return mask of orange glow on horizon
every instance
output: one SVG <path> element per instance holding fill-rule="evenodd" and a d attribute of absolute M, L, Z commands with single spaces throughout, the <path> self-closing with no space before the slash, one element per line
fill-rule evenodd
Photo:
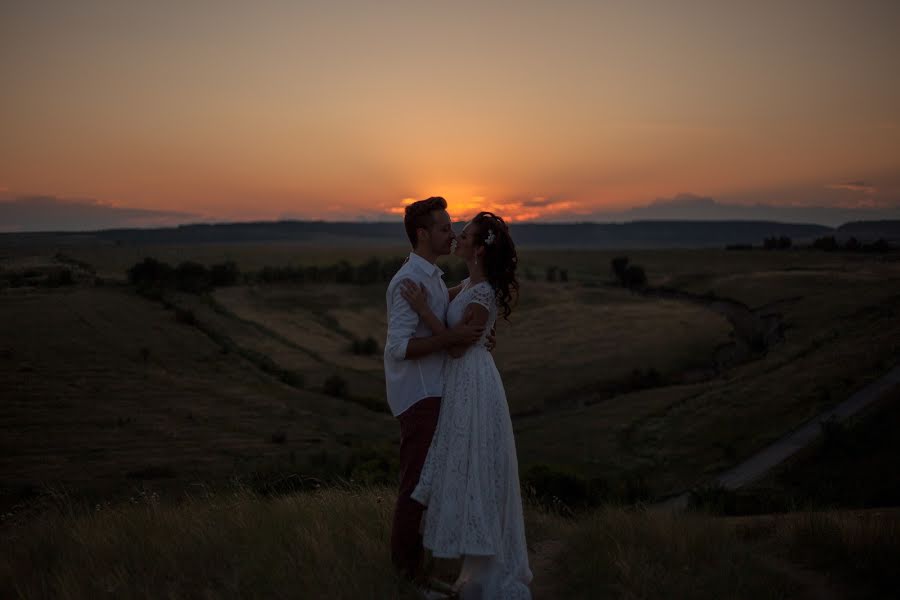
<path fill-rule="evenodd" d="M 581 206 L 579 202 L 562 200 L 552 200 L 542 197 L 537 197 L 525 200 L 509 200 L 495 201 L 486 196 L 462 195 L 445 195 L 448 205 L 448 212 L 454 222 L 467 221 L 482 211 L 492 212 L 510 223 L 528 221 L 565 214 L 577 214 Z M 384 207 L 386 213 L 402 216 L 405 211 L 405 207 L 416 201 L 412 198 L 403 198 L 398 205 Z"/>

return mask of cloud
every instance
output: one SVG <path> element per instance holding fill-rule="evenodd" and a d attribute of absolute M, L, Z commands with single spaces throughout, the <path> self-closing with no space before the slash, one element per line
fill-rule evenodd
<path fill-rule="evenodd" d="M 12 199 L 0 200 L 0 231 L 11 232 L 20 231 L 78 231 L 117 228 L 171 226 L 193 221 L 204 220 L 200 215 L 184 212 L 118 207 L 89 199 L 65 199 L 44 195 L 16 197 Z"/>
<path fill-rule="evenodd" d="M 870 185 L 863 181 L 849 181 L 845 182 L 825 185 L 825 189 L 841 190 L 845 190 L 869 194 L 873 194 L 878 191 L 875 187 Z"/>
<path fill-rule="evenodd" d="M 719 205 L 713 198 L 709 197 L 701 196 L 690 193 L 681 193 L 669 198 L 658 198 L 652 202 L 650 206 L 656 207 L 697 209 L 698 208 L 710 208 Z"/>
<path fill-rule="evenodd" d="M 551 207 L 565 201 L 557 198 L 535 197 L 528 200 L 524 200 L 520 202 L 522 207 L 531 208 Z"/>

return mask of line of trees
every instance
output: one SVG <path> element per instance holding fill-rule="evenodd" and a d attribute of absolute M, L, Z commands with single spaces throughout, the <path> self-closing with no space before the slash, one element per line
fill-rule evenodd
<path fill-rule="evenodd" d="M 151 257 L 147 257 L 127 270 L 128 280 L 142 292 L 159 291 L 166 289 L 175 289 L 185 292 L 199 294 L 210 290 L 215 287 L 235 285 L 241 280 L 241 274 L 235 262 L 228 261 L 207 267 L 199 263 L 189 261 L 185 261 L 174 267 L 164 262 Z"/>
<path fill-rule="evenodd" d="M 817 250 L 832 251 L 860 252 L 883 253 L 888 252 L 895 248 L 882 237 L 871 243 L 863 243 L 853 236 L 841 243 L 833 234 L 815 239 L 810 247 Z M 785 250 L 794 247 L 792 240 L 786 236 L 772 236 L 764 238 L 761 248 L 768 250 Z M 750 244 L 732 244 L 726 246 L 726 250 L 753 250 L 754 246 Z"/>
<path fill-rule="evenodd" d="M 825 236 L 818 238 L 813 242 L 812 247 L 820 250 L 829 251 L 867 252 L 882 253 L 887 252 L 891 250 L 891 246 L 885 239 L 881 238 L 871 243 L 862 243 L 853 236 L 841 244 L 834 236 Z"/>
<path fill-rule="evenodd" d="M 784 236 L 773 236 L 769 237 L 766 237 L 763 242 L 763 248 L 769 250 L 783 250 L 791 248 L 793 244 L 791 238 Z"/>
<path fill-rule="evenodd" d="M 142 291 L 172 289 L 199 294 L 215 288 L 246 282 L 271 283 L 330 283 L 364 285 L 389 282 L 406 261 L 405 257 L 382 259 L 373 257 L 362 263 L 355 265 L 344 259 L 330 265 L 306 265 L 266 266 L 256 272 L 242 273 L 233 260 L 207 267 L 197 262 L 185 261 L 174 267 L 167 263 L 151 257 L 147 257 L 127 270 L 128 280 Z M 449 285 L 454 285 L 468 276 L 466 265 L 461 262 L 438 261 L 437 265 L 445 272 L 444 280 Z"/>
<path fill-rule="evenodd" d="M 267 266 L 258 271 L 253 278 L 262 283 L 278 283 L 282 282 L 299 283 L 347 283 L 364 285 L 378 282 L 389 281 L 404 263 L 404 258 L 394 258 L 383 260 L 374 257 L 356 266 L 345 260 L 329 265 Z"/>
<path fill-rule="evenodd" d="M 247 277 L 262 283 L 330 283 L 364 285 L 389 282 L 406 261 L 406 257 L 395 257 L 384 259 L 373 257 L 356 266 L 345 260 L 329 265 L 268 266 Z M 437 266 L 445 272 L 444 280 L 449 285 L 454 285 L 467 276 L 466 264 L 459 262 L 438 261 Z"/>
<path fill-rule="evenodd" d="M 558 281 L 563 283 L 568 282 L 569 278 L 567 269 L 560 268 L 554 265 L 552 265 L 547 267 L 546 272 L 546 282 L 554 282 Z"/>

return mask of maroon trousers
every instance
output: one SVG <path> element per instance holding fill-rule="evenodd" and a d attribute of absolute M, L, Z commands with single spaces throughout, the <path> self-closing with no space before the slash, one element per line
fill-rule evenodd
<path fill-rule="evenodd" d="M 398 416 L 401 431 L 400 448 L 400 486 L 395 510 L 391 540 L 392 559 L 396 568 L 407 577 L 414 578 L 419 574 L 424 553 L 421 535 L 419 531 L 422 517 L 425 507 L 409 497 L 418 482 L 437 425 L 440 406 L 440 397 L 429 397 L 419 401 Z"/>

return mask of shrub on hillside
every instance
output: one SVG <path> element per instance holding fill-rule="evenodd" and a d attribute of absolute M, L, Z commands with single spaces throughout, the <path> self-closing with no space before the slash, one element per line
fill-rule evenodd
<path fill-rule="evenodd" d="M 393 485 L 397 480 L 399 469 L 399 451 L 390 444 L 378 446 L 368 446 L 354 449 L 347 461 L 345 471 L 346 477 L 354 483 L 369 485 Z"/>
<path fill-rule="evenodd" d="M 184 261 L 177 266 L 175 270 L 175 284 L 177 289 L 184 292 L 198 294 L 209 290 L 211 286 L 211 279 L 209 270 L 201 264 L 191 261 Z"/>
<path fill-rule="evenodd" d="M 871 244 L 864 245 L 863 250 L 868 251 L 880 253 L 884 253 L 890 251 L 891 247 L 889 243 L 883 238 L 880 238 Z"/>
<path fill-rule="evenodd" d="M 210 284 L 214 287 L 220 287 L 231 286 L 237 284 L 240 278 L 240 272 L 235 261 L 228 261 L 218 264 L 214 264 L 210 267 L 209 272 Z"/>
<path fill-rule="evenodd" d="M 377 342 L 373 337 L 369 336 L 364 340 L 355 339 L 352 343 L 351 348 L 352 352 L 357 355 L 372 355 L 377 354 L 379 349 Z"/>
<path fill-rule="evenodd" d="M 764 239 L 763 247 L 768 250 L 787 249 L 792 246 L 792 240 L 786 236 L 772 236 Z"/>
<path fill-rule="evenodd" d="M 545 464 L 534 464 L 523 473 L 522 484 L 529 496 L 539 504 L 548 508 L 568 510 L 583 507 L 589 504 L 588 486 L 586 480 L 580 476 L 562 468 Z"/>
<path fill-rule="evenodd" d="M 335 283 L 354 283 L 355 281 L 356 271 L 352 265 L 346 260 L 340 260 L 333 268 Z"/>
<path fill-rule="evenodd" d="M 720 484 L 716 483 L 712 483 L 690 490 L 688 498 L 688 507 L 693 510 L 701 511 L 719 515 L 733 515 L 737 514 L 737 495 L 735 491 L 726 488 Z"/>
<path fill-rule="evenodd" d="M 175 317 L 177 322 L 192 326 L 196 326 L 198 322 L 195 315 L 195 313 L 191 310 L 175 307 Z"/>
<path fill-rule="evenodd" d="M 346 397 L 350 391 L 346 380 L 339 375 L 335 374 L 326 379 L 323 385 L 323 392 L 326 394 L 337 397 Z"/>
<path fill-rule="evenodd" d="M 386 259 L 382 261 L 380 269 L 382 281 L 390 281 L 393 277 L 406 261 L 406 257 L 393 257 L 395 258 Z"/>
<path fill-rule="evenodd" d="M 614 257 L 611 261 L 611 270 L 615 278 L 620 284 L 625 285 L 625 275 L 629 262 L 629 258 L 626 256 L 620 256 L 618 257 Z"/>
<path fill-rule="evenodd" d="M 52 269 L 48 271 L 44 285 L 48 287 L 57 287 L 73 285 L 75 282 L 73 275 L 72 270 L 68 268 L 59 268 L 57 269 Z"/>
<path fill-rule="evenodd" d="M 381 277 L 381 264 L 379 260 L 374 257 L 356 267 L 355 282 L 361 285 L 373 284 L 378 282 Z"/>
<path fill-rule="evenodd" d="M 644 287 L 647 283 L 647 277 L 643 268 L 634 264 L 630 264 L 625 270 L 623 284 L 629 288 L 639 288 Z"/>
<path fill-rule="evenodd" d="M 839 246 L 835 236 L 831 235 L 832 236 L 825 236 L 818 238 L 813 242 L 812 246 L 814 248 L 826 251 L 833 251 L 838 250 Z"/>
<path fill-rule="evenodd" d="M 629 391 L 645 389 L 661 386 L 663 382 L 663 377 L 655 368 L 650 367 L 645 369 L 641 369 L 637 368 L 632 370 L 628 382 Z"/>
<path fill-rule="evenodd" d="M 127 270 L 129 282 L 139 288 L 161 287 L 166 285 L 174 278 L 174 273 L 171 266 L 152 257 L 147 257 Z"/>

